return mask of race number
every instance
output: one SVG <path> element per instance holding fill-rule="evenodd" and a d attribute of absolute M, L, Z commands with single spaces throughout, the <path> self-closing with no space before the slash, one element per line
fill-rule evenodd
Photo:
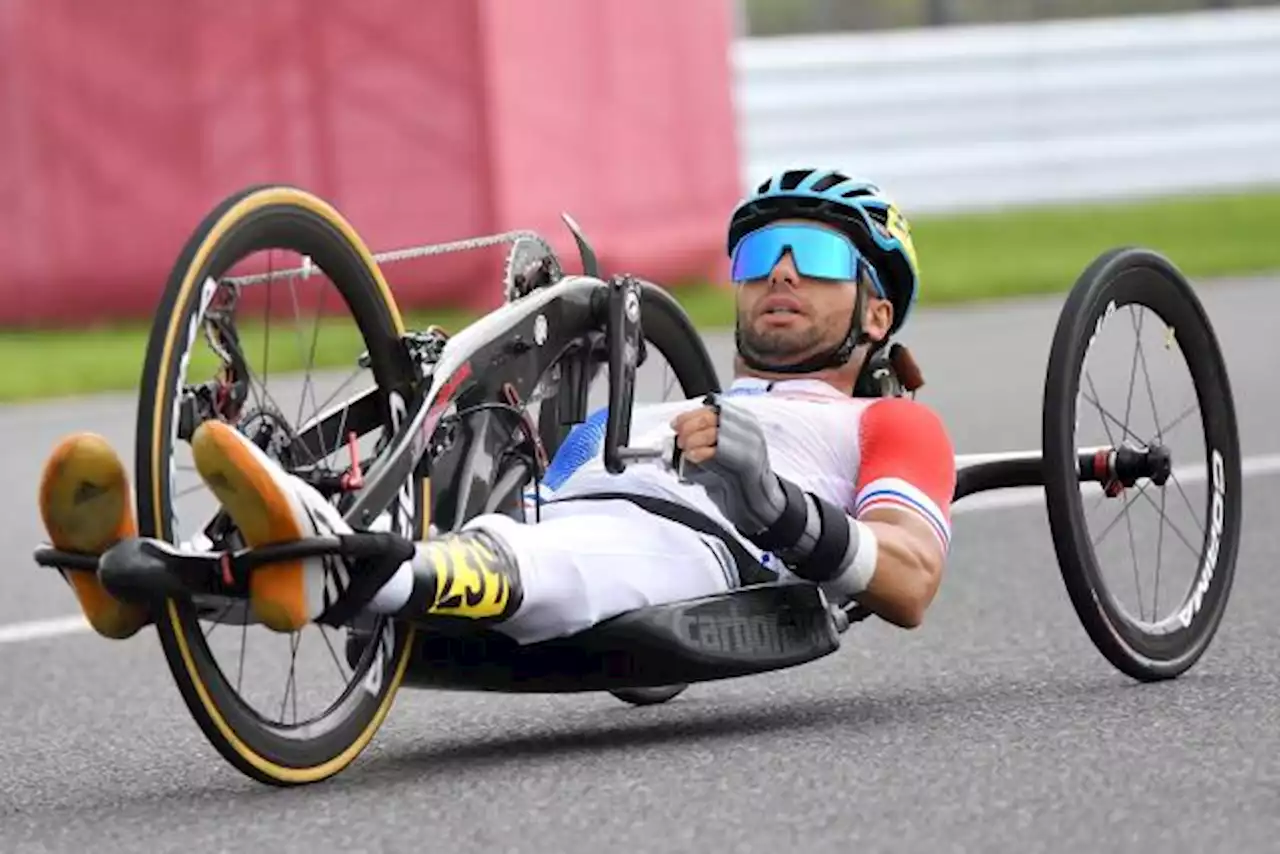
<path fill-rule="evenodd" d="M 428 613 L 475 619 L 501 618 L 507 616 L 513 607 L 511 584 L 506 574 L 494 568 L 499 558 L 479 541 L 451 538 L 447 541 L 434 543 L 430 554 L 436 573 L 437 585 L 434 603 L 428 608 Z"/>

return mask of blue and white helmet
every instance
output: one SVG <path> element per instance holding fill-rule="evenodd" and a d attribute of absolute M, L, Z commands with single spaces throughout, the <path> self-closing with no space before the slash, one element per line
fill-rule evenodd
<path fill-rule="evenodd" d="M 727 250 L 730 255 L 744 235 L 779 219 L 800 218 L 815 220 L 837 228 L 851 239 L 872 265 L 894 309 L 890 335 L 901 327 L 916 299 L 919 287 L 919 268 L 908 222 L 894 202 L 883 194 L 877 185 L 828 169 L 796 169 L 782 172 L 767 179 L 733 211 L 728 228 Z"/>

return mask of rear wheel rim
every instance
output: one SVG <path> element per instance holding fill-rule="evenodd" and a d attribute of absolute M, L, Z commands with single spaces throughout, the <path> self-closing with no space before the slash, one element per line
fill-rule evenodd
<path fill-rule="evenodd" d="M 1240 523 L 1240 463 L 1235 417 L 1224 365 L 1209 323 L 1195 296 L 1174 269 L 1156 255 L 1113 254 L 1087 272 L 1066 307 L 1054 348 L 1046 394 L 1046 485 L 1056 550 L 1075 607 L 1095 643 L 1119 669 L 1142 678 L 1166 678 L 1183 672 L 1201 656 L 1217 630 L 1231 589 Z M 1162 511 L 1155 547 L 1157 584 L 1139 592 L 1155 598 L 1153 612 L 1175 599 L 1169 586 L 1161 592 L 1158 572 L 1170 546 L 1194 553 L 1194 579 L 1178 585 L 1178 603 L 1164 619 L 1148 619 L 1146 608 L 1124 605 L 1130 582 L 1108 570 L 1115 559 L 1097 552 L 1106 537 L 1127 537 L 1134 524 L 1126 511 L 1103 514 L 1099 507 L 1106 499 L 1085 499 L 1075 469 L 1075 450 L 1095 443 L 1076 435 L 1091 414 L 1104 426 L 1101 445 L 1176 445 L 1176 435 L 1198 424 L 1206 437 L 1202 453 L 1174 453 L 1173 474 L 1163 487 L 1141 482 L 1115 499 L 1129 512 L 1136 505 Z M 1139 386 L 1113 403 L 1104 400 L 1095 377 L 1102 337 L 1117 326 L 1142 331 L 1154 322 L 1164 326 L 1160 331 L 1190 377 L 1194 392 L 1190 406 L 1158 407 L 1154 389 L 1141 387 L 1152 371 L 1149 350 L 1136 340 L 1132 358 L 1106 368 L 1121 374 L 1125 386 Z M 1204 521 L 1199 530 L 1165 535 L 1173 502 L 1198 512 Z M 1206 497 L 1202 505 L 1188 498 L 1185 467 L 1190 463 L 1205 469 Z M 1151 404 L 1154 429 L 1134 429 L 1129 423 L 1136 397 L 1145 394 Z M 1136 538 L 1125 545 L 1137 568 L 1142 555 Z"/>

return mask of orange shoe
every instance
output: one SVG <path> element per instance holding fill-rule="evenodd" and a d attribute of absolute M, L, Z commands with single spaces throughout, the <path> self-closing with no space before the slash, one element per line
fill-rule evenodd
<path fill-rule="evenodd" d="M 191 443 L 196 468 L 251 547 L 352 532 L 335 508 L 309 485 L 285 472 L 279 464 L 233 427 L 218 421 L 205 421 L 195 431 Z M 338 557 L 318 557 L 256 567 L 249 583 L 251 610 L 260 622 L 278 632 L 294 632 L 318 617 L 349 584 L 349 573 Z"/>
<path fill-rule="evenodd" d="M 137 534 L 129 482 L 123 463 L 104 438 L 92 433 L 77 433 L 65 438 L 56 446 L 43 471 L 39 493 L 39 507 L 43 523 L 54 549 L 99 556 L 120 540 Z M 95 573 L 76 569 L 59 569 L 76 595 L 85 618 L 97 633 L 111 639 L 128 639 L 151 621 L 144 606 L 118 601 L 104 589 Z"/>

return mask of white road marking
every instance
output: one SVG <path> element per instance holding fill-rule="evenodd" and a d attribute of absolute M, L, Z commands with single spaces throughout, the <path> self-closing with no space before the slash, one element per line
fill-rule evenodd
<path fill-rule="evenodd" d="M 92 632 L 91 627 L 81 615 L 70 616 L 0 625 L 0 645 Z M 995 510 L 1026 507 L 1043 503 L 1043 490 L 1038 487 L 1021 487 L 973 495 L 961 500 L 952 510 L 953 516 Z M 1280 473 L 1280 454 L 1249 456 L 1242 460 L 1242 471 L 1244 478 Z M 1204 481 L 1207 475 L 1205 467 L 1177 467 L 1174 472 L 1183 484 Z M 978 461 L 979 455 L 963 458 L 964 463 Z"/>
<path fill-rule="evenodd" d="M 17 643 L 92 631 L 87 621 L 80 615 L 30 621 L 0 626 L 0 644 Z"/>

